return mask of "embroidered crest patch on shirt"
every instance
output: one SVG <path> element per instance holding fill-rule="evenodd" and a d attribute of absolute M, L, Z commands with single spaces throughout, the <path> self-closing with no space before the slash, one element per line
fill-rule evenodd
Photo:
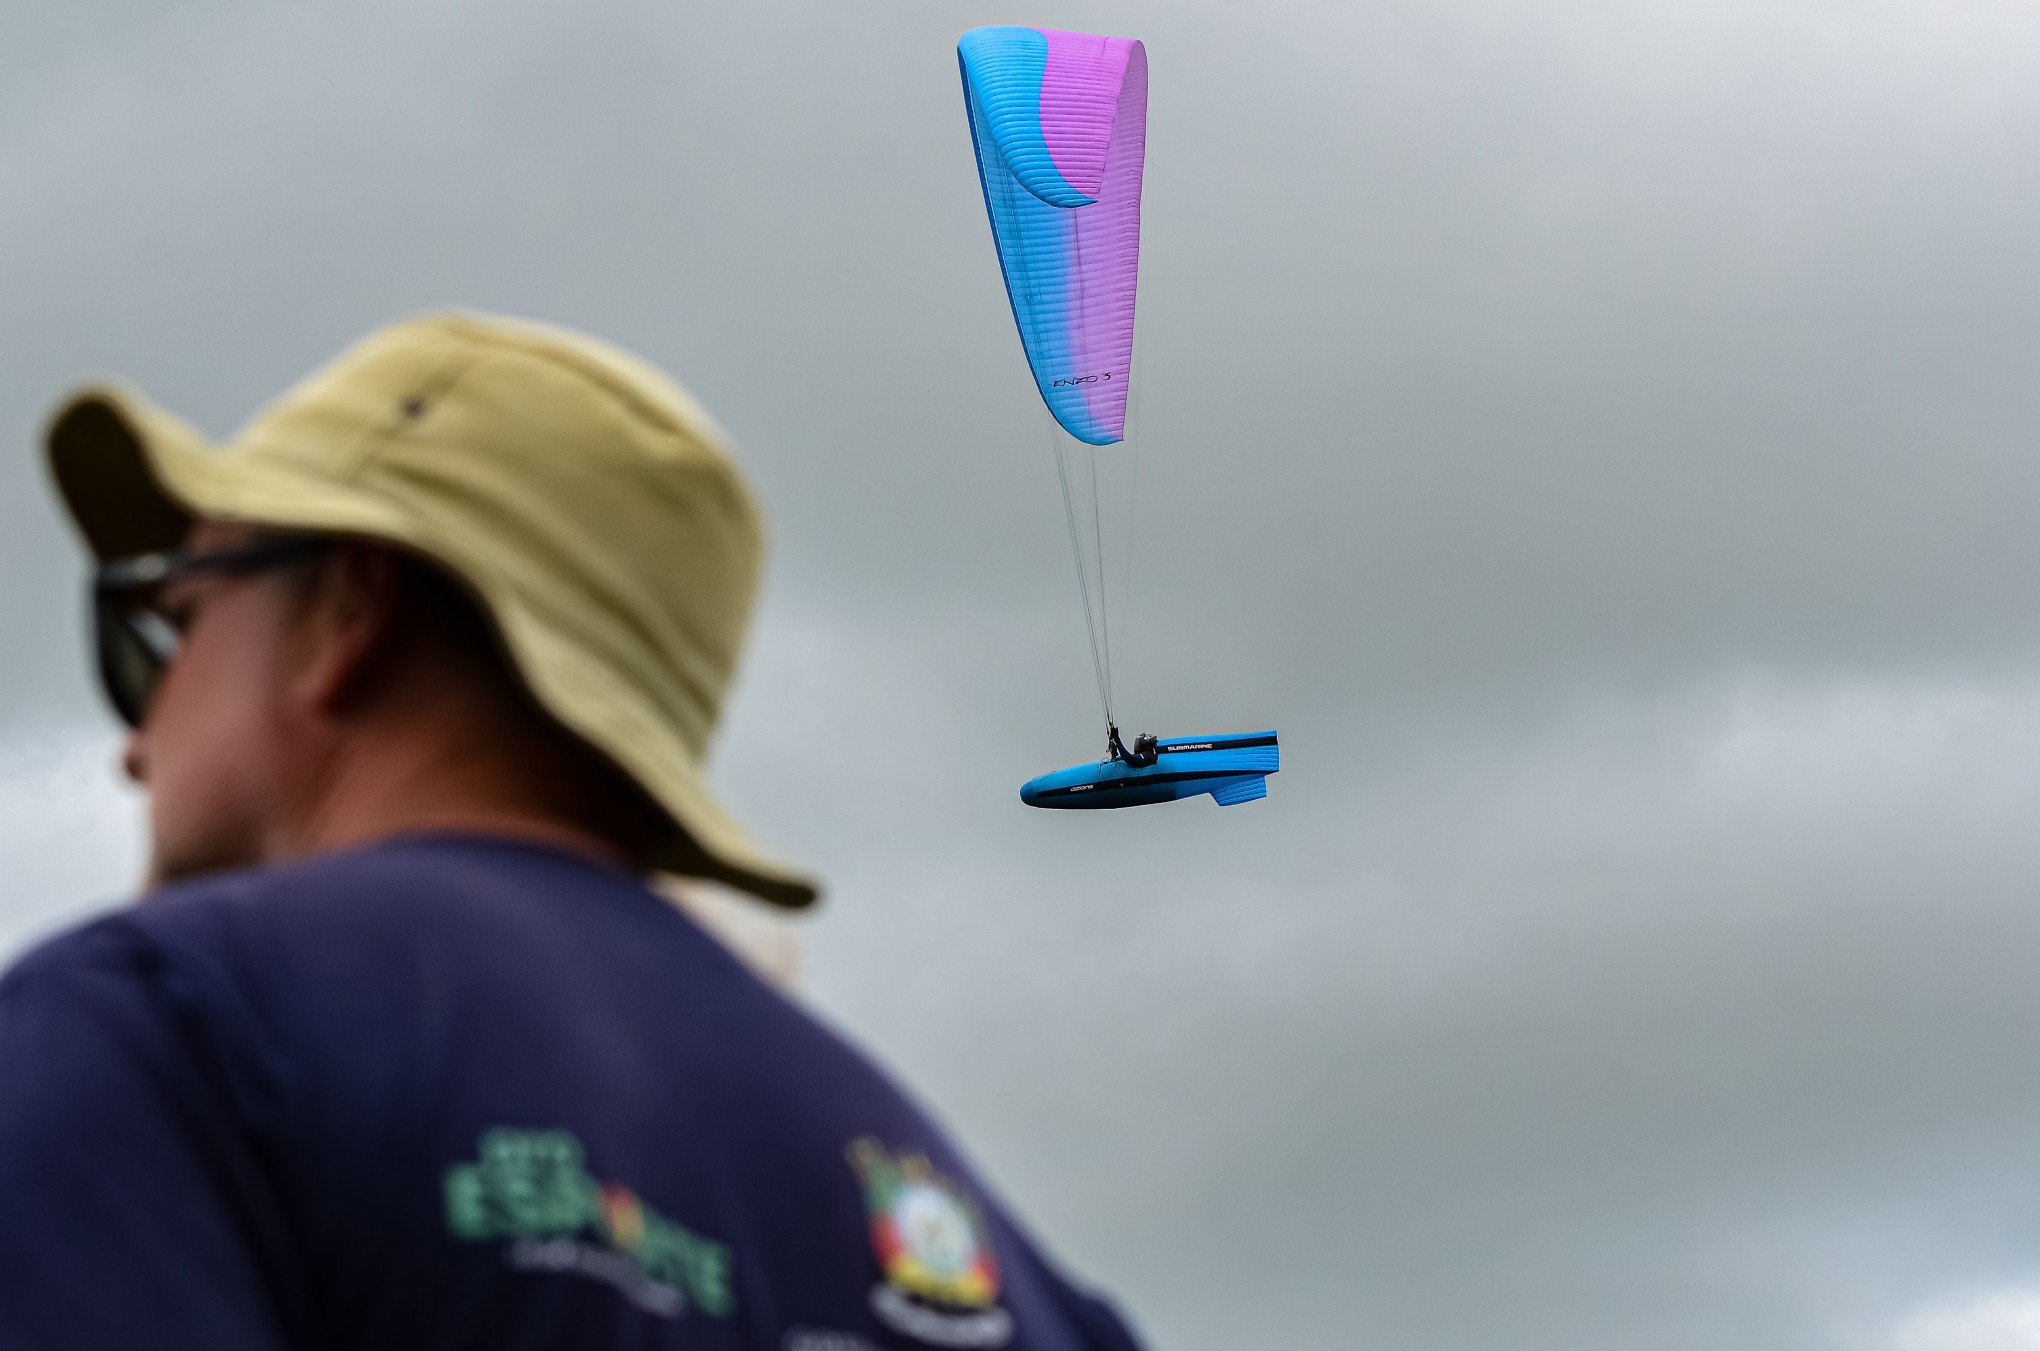
<path fill-rule="evenodd" d="M 855 1140 L 845 1152 L 862 1185 L 873 1247 L 883 1278 L 870 1295 L 873 1310 L 888 1327 L 928 1343 L 945 1347 L 996 1348 L 1010 1340 L 1013 1325 L 1010 1314 L 998 1304 L 999 1270 L 978 1205 L 962 1186 L 937 1172 L 924 1155 L 890 1152 L 874 1138 Z"/>

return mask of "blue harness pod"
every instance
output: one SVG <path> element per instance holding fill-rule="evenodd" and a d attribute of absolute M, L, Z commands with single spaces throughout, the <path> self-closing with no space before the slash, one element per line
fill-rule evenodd
<path fill-rule="evenodd" d="M 1102 809 L 1147 805 L 1208 794 L 1221 805 L 1233 805 L 1267 796 L 1267 776 L 1280 770 L 1277 732 L 1269 731 L 1201 737 L 1183 737 L 1155 741 L 1151 753 L 1128 753 L 1113 731 L 1111 756 L 1103 761 L 1073 766 L 1031 779 L 1019 790 L 1024 804 L 1035 807 L 1065 809 Z"/>

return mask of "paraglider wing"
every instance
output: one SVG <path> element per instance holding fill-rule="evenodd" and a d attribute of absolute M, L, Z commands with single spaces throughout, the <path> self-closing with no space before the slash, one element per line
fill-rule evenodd
<path fill-rule="evenodd" d="M 1146 51 L 1138 40 L 1015 26 L 973 28 L 959 39 L 958 51 L 981 183 L 1012 309 L 1037 386 L 1057 422 L 1077 440 L 1101 447 L 1124 437 L 1133 337 L 1147 93 Z"/>

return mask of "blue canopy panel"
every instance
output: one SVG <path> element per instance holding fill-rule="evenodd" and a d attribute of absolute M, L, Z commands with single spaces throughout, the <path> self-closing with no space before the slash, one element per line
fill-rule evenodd
<path fill-rule="evenodd" d="M 1058 423 L 1075 438 L 1093 446 L 1123 440 L 1133 342 L 1141 184 L 1144 163 L 1147 71 L 1144 47 L 1136 40 L 1029 27 L 993 26 L 970 29 L 959 41 L 958 51 L 978 170 L 1008 296 L 1036 385 Z"/>
<path fill-rule="evenodd" d="M 1148 805 L 1207 794 L 1224 807 L 1266 797 L 1268 775 L 1280 771 L 1278 733 L 1266 731 L 1218 736 L 1175 738 L 1159 741 L 1154 765 L 1135 767 L 1118 758 L 1075 766 L 1037 777 L 1021 787 L 1021 800 L 1028 806 L 1061 809 L 1102 809 Z"/>

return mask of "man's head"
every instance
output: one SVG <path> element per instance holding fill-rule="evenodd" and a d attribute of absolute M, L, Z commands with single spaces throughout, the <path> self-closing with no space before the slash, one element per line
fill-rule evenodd
<path fill-rule="evenodd" d="M 165 874 L 270 858 L 331 838 L 335 816 L 361 823 L 378 802 L 455 803 L 480 790 L 500 808 L 592 826 L 612 849 L 666 869 L 719 879 L 784 905 L 812 900 L 813 883 L 763 854 L 712 797 L 699 767 L 748 619 L 762 548 L 756 509 L 714 423 L 676 386 L 632 356 L 563 330 L 466 314 L 401 323 L 366 339 L 284 395 L 221 448 L 123 389 L 87 388 L 59 411 L 48 436 L 55 477 L 87 540 L 103 560 L 176 548 L 187 562 L 280 535 L 328 537 L 332 544 L 247 566 L 173 566 L 156 599 L 186 631 L 131 749 L 131 765 L 149 786 Z M 413 812 L 391 828 L 460 828 L 461 811 Z M 511 779 L 542 794 L 501 799 Z"/>
<path fill-rule="evenodd" d="M 278 535 L 246 524 L 200 519 L 146 604 L 178 636 L 127 746 L 126 769 L 149 793 L 153 875 L 161 881 L 265 862 L 399 830 L 499 828 L 581 844 L 643 869 L 652 865 L 663 823 L 656 807 L 605 759 L 558 727 L 525 692 L 479 608 L 448 576 L 414 556 L 367 540 Z"/>
<path fill-rule="evenodd" d="M 278 797 L 281 755 L 272 735 L 277 719 L 275 692 L 284 682 L 292 588 L 279 572 L 251 570 L 170 575 L 145 603 L 177 637 L 177 652 L 165 662 L 123 759 L 129 775 L 149 790 L 152 877 L 163 880 L 259 861 L 267 855 L 268 820 Z M 205 522 L 192 529 L 185 543 L 190 556 L 209 560 L 247 549 L 260 538 L 254 527 Z M 304 567 L 303 558 L 278 561 Z"/>

